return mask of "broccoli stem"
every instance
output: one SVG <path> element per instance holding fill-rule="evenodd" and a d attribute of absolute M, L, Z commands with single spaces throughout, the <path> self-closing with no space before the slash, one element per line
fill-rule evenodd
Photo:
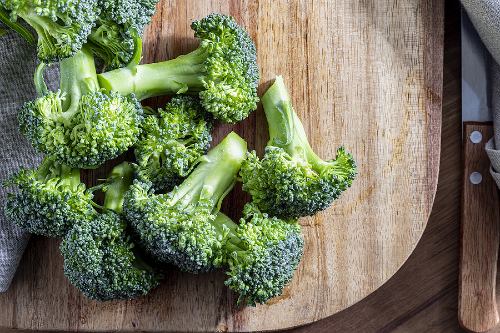
<path fill-rule="evenodd" d="M 232 131 L 222 142 L 212 149 L 203 157 L 201 161 L 184 182 L 173 190 L 171 199 L 173 204 L 179 203 L 183 208 L 202 199 L 210 201 L 212 212 L 232 187 L 236 180 L 237 174 L 245 157 L 247 150 L 246 142 L 239 136 Z"/>
<path fill-rule="evenodd" d="M 132 166 L 128 162 L 124 162 L 119 165 L 113 168 L 110 179 L 111 183 L 105 187 L 106 189 L 103 208 L 111 210 L 117 213 L 121 213 L 123 209 L 123 203 L 125 194 L 129 188 L 133 181 L 133 175 L 134 171 Z"/>
<path fill-rule="evenodd" d="M 32 33 L 21 24 L 19 22 L 15 22 L 11 20 L 7 11 L 0 6 L 0 22 L 4 23 L 5 25 L 16 32 L 27 41 L 31 45 L 35 44 L 35 39 Z"/>
<path fill-rule="evenodd" d="M 66 186 L 73 189 L 77 188 L 81 184 L 80 175 L 80 170 L 75 168 L 70 167 L 62 164 L 57 163 L 51 159 L 45 158 L 40 165 L 37 170 L 37 179 L 41 181 L 46 181 L 55 178 L 59 178 L 59 184 Z"/>
<path fill-rule="evenodd" d="M 273 146 L 283 148 L 292 158 L 297 157 L 298 159 L 307 160 L 314 168 L 320 172 L 331 164 L 322 160 L 312 149 L 308 141 L 306 133 L 300 120 L 292 107 L 292 103 L 283 80 L 282 76 L 277 76 L 273 84 L 262 97 L 262 102 L 268 125 L 270 138 L 267 146 Z"/>
<path fill-rule="evenodd" d="M 225 246 L 226 250 L 227 249 L 231 252 L 235 251 L 239 252 L 244 250 L 244 247 L 240 238 L 236 235 L 236 231 L 238 226 L 235 222 L 223 213 L 219 212 L 216 217 L 212 222 L 212 224 L 220 234 L 227 233 L 227 238 Z"/>
<path fill-rule="evenodd" d="M 143 100 L 150 97 L 189 92 L 200 92 L 203 88 L 203 80 L 205 73 L 204 69 L 207 52 L 201 47 L 188 54 L 182 55 L 172 60 L 156 63 L 140 65 L 133 63 L 129 66 L 104 73 L 98 75 L 99 84 L 103 88 L 109 91 L 115 91 L 123 95 L 127 95 L 134 93 L 139 100 Z"/>
<path fill-rule="evenodd" d="M 94 59 L 91 52 L 85 47 L 71 57 L 63 59 L 60 63 L 60 90 L 67 95 L 62 106 L 65 111 L 62 119 L 68 121 L 78 110 L 80 99 L 83 95 L 99 90 Z"/>

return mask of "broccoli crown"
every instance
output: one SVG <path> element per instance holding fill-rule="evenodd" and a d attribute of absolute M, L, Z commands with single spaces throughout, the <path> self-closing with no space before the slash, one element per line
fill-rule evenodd
<path fill-rule="evenodd" d="M 81 52 L 74 57 L 63 60 L 61 67 L 61 89 L 55 92 L 48 91 L 41 89 L 40 97 L 25 104 L 18 115 L 21 132 L 25 135 L 37 150 L 50 156 L 60 162 L 77 168 L 94 168 L 124 152 L 135 143 L 140 133 L 140 124 L 143 118 L 143 109 L 134 96 L 123 96 L 115 92 L 105 93 L 100 91 L 97 86 L 97 82 L 91 81 L 95 76 L 95 69 L 92 56 L 87 52 Z M 39 87 L 45 83 L 37 83 Z"/>
<path fill-rule="evenodd" d="M 22 19 L 26 22 L 36 31 L 38 38 L 38 55 L 39 59 L 47 63 L 57 61 L 72 56 L 81 49 L 87 38 L 100 12 L 97 0 L 61 0 L 53 1 L 45 0 L 41 1 L 25 0 L 1 0 L 0 6 L 9 11 L 11 20 L 14 21 L 18 18 Z"/>
<path fill-rule="evenodd" d="M 155 14 L 156 6 L 159 0 L 98 0 L 103 13 L 103 16 L 111 21 L 124 27 L 125 28 L 136 30 L 141 35 L 146 25 L 148 25 L 151 21 L 151 17 Z"/>
<path fill-rule="evenodd" d="M 175 96 L 164 108 L 159 110 L 157 115 L 151 115 L 146 117 L 142 125 L 142 133 L 134 148 L 138 166 L 137 170 L 138 178 L 152 182 L 155 192 L 161 192 L 171 190 L 175 185 L 179 184 L 182 178 L 186 177 L 195 163 L 207 150 L 211 141 L 211 123 L 208 119 L 197 98 L 189 96 Z"/>
<path fill-rule="evenodd" d="M 134 245 L 126 234 L 126 224 L 119 215 L 111 211 L 105 211 L 93 219 L 76 224 L 72 228 L 64 238 L 60 248 L 64 259 L 64 272 L 70 282 L 91 299 L 102 301 L 121 299 L 131 299 L 145 294 L 150 290 L 158 285 L 158 276 L 137 257 L 134 252 Z"/>
<path fill-rule="evenodd" d="M 351 186 L 352 182 L 356 175 L 356 165 L 352 156 L 342 147 L 338 149 L 336 158 L 325 162 L 315 154 L 309 144 L 303 127 L 292 107 L 281 77 L 277 77 L 275 82 L 263 97 L 263 104 L 269 126 L 270 138 L 263 158 L 259 159 L 255 152 L 249 153 L 246 160 L 243 164 L 240 173 L 243 183 L 243 189 L 252 195 L 253 200 L 258 207 L 271 215 L 286 218 L 295 218 L 312 215 L 326 208 L 344 191 Z"/>
<path fill-rule="evenodd" d="M 236 23 L 232 17 L 220 14 L 212 14 L 191 24 L 197 38 L 201 40 L 199 48 L 192 52 L 172 60 L 157 63 L 141 65 L 132 64 L 126 68 L 116 70 L 100 74 L 98 78 L 101 85 L 108 90 L 118 91 L 123 94 L 135 93 L 140 100 L 154 96 L 177 93 L 199 93 L 203 107 L 217 119 L 230 123 L 234 123 L 246 118 L 251 111 L 255 110 L 258 102 L 257 89 L 259 74 L 257 65 L 255 45 L 246 31 Z"/>
<path fill-rule="evenodd" d="M 220 206 L 220 202 L 232 187 L 246 152 L 246 143 L 236 133 L 231 133 L 217 146 L 210 151 L 184 181 L 170 193 L 157 195 L 149 193 L 150 185 L 136 181 L 125 197 L 124 208 L 124 214 L 139 237 L 143 246 L 148 253 L 160 262 L 176 264 L 181 270 L 195 273 L 204 272 L 220 265 L 222 258 L 221 248 L 223 241 L 221 232 L 217 230 L 217 226 L 212 223 Z"/>
<path fill-rule="evenodd" d="M 248 154 L 247 158 L 242 167 L 240 174 L 243 180 L 243 189 L 251 194 L 254 202 L 264 211 L 277 216 L 295 218 L 314 214 L 329 207 L 336 198 L 351 185 L 355 174 L 355 165 L 352 156 L 342 147 L 338 148 L 336 158 L 328 162 L 330 166 L 318 172 L 308 163 L 300 159 L 293 158 L 282 148 L 267 146 L 263 159 L 259 159 L 254 151 Z"/>
<path fill-rule="evenodd" d="M 124 195 L 131 185 L 133 176 L 133 169 L 127 161 L 115 166 L 103 188 L 105 195 L 103 212 L 90 219 L 74 224 L 64 238 L 60 248 L 64 259 L 64 271 L 70 282 L 84 293 L 89 298 L 102 301 L 120 299 L 131 299 L 145 294 L 157 285 L 160 277 L 139 257 L 134 248 L 134 244 L 127 234 L 127 224 L 118 213 L 122 211 Z"/>
<path fill-rule="evenodd" d="M 122 67 L 128 64 L 132 59 L 134 52 L 135 43 L 138 36 L 142 35 L 145 26 L 150 23 L 151 18 L 154 14 L 158 0 L 103 0 L 99 1 L 102 13 L 96 22 L 96 25 L 88 39 L 88 45 L 96 55 L 104 61 L 106 69 L 113 69 Z"/>
<path fill-rule="evenodd" d="M 255 110 L 258 101 L 257 90 L 259 75 L 255 45 L 246 31 L 236 23 L 232 17 L 220 14 L 212 14 L 191 24 L 196 37 L 201 39 L 200 48 L 205 55 L 204 64 L 205 72 L 203 78 L 204 90 L 199 93 L 204 107 L 218 119 L 232 123 L 246 118 L 251 111 Z"/>
<path fill-rule="evenodd" d="M 239 294 L 238 303 L 244 302 L 252 306 L 258 303 L 264 303 L 273 297 L 280 295 L 283 289 L 292 278 L 302 256 L 304 244 L 300 226 L 295 220 L 284 221 L 261 212 L 253 203 L 245 204 L 242 218 L 237 228 L 233 231 L 229 243 L 225 245 L 226 252 L 225 259 L 230 269 L 226 272 L 229 277 L 224 283 Z M 218 218 L 228 218 L 220 215 Z"/>
<path fill-rule="evenodd" d="M 16 224 L 31 233 L 47 236 L 55 237 L 64 235 L 69 228 L 76 223 L 93 218 L 94 210 L 92 206 L 92 194 L 86 191 L 84 184 L 80 182 L 80 173 L 78 169 L 72 169 L 66 166 L 58 164 L 46 158 L 36 170 L 23 169 L 5 183 L 9 186 L 15 186 L 19 189 L 16 194 L 10 193 L 7 197 L 5 212 L 6 216 Z"/>

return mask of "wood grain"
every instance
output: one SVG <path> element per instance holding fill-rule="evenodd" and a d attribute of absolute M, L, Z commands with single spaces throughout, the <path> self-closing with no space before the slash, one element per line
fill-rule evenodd
<path fill-rule="evenodd" d="M 61 270 L 61 259 L 57 251 L 57 241 L 36 239 L 28 249 L 11 291 L 0 296 L 0 325 L 18 328 L 85 330 L 220 331 L 248 331 L 274 329 L 302 325 L 341 311 L 374 291 L 394 274 L 409 256 L 423 232 L 434 199 L 439 161 L 442 81 L 443 2 L 429 0 L 409 1 L 185 1 L 161 1 L 156 18 L 145 35 L 145 62 L 171 58 L 195 48 L 196 44 L 189 29 L 189 22 L 213 11 L 229 13 L 248 29 L 256 43 L 262 78 L 261 93 L 275 74 L 282 74 L 314 149 L 324 158 L 331 158 L 337 146 L 343 144 L 354 154 L 358 162 L 360 175 L 353 186 L 333 207 L 316 217 L 302 220 L 306 242 L 305 256 L 293 281 L 282 297 L 255 308 L 238 308 L 234 306 L 234 296 L 223 285 L 223 272 L 197 276 L 171 271 L 160 288 L 140 300 L 101 304 L 88 301 L 66 282 Z M 267 139 L 263 113 L 259 110 L 246 121 L 234 127 L 257 151 L 261 151 Z M 229 214 L 236 215 L 243 201 L 241 191 L 235 191 L 224 208 Z M 215 136 L 217 142 L 230 128 L 220 125 Z M 152 100 L 153 105 L 163 100 Z"/>
<path fill-rule="evenodd" d="M 498 205 L 499 199 L 496 185 L 494 181 L 489 175 L 490 162 L 484 147 L 487 140 L 493 136 L 493 129 L 492 124 L 478 123 L 464 123 L 464 165 L 461 234 L 461 249 L 459 283 L 459 296 L 458 300 L 459 320 L 462 326 L 471 332 L 485 332 L 495 327 L 499 321 L 496 300 L 496 286 L 497 264 L 500 236 L 500 210 Z M 483 177 L 482 181 L 478 184 L 473 184 L 470 180 L 470 175 L 474 172 L 480 173 Z M 484 139 L 477 143 L 472 142 L 470 138 L 473 132 L 480 133 Z"/>

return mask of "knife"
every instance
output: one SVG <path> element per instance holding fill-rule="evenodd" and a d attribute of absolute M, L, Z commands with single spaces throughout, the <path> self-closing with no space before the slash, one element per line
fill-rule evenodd
<path fill-rule="evenodd" d="M 489 173 L 490 163 L 485 150 L 485 144 L 493 135 L 492 118 L 491 111 L 488 106 L 488 65 L 490 55 L 486 50 L 465 12 L 462 10 L 462 114 L 463 136 L 463 159 L 464 167 L 462 197 L 461 239 L 460 254 L 458 315 L 461 326 L 469 331 L 476 332 L 485 332 L 496 326 L 499 321 L 496 300 L 496 282 L 498 251 L 500 239 L 500 213 L 497 188 Z"/>

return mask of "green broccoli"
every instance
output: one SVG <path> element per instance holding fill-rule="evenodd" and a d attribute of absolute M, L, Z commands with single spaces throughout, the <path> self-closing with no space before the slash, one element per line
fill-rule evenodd
<path fill-rule="evenodd" d="M 80 50 L 87 40 L 87 36 L 89 35 L 100 12 L 97 0 L 60 0 L 56 1 L 24 0 L 0 0 L 0 10 L 1 8 L 0 20 L 20 33 L 26 38 L 26 31 L 20 29 L 21 26 L 15 21 L 19 18 L 23 20 L 36 31 L 38 39 L 38 56 L 41 61 L 49 63 L 57 61 L 74 55 Z"/>
<path fill-rule="evenodd" d="M 303 254 L 304 242 L 301 233 L 300 225 L 294 220 L 284 221 L 261 212 L 253 203 L 249 203 L 244 206 L 243 215 L 238 225 L 226 216 L 220 213 L 214 222 L 218 226 L 218 230 L 225 230 L 223 236 L 226 241 L 224 245 L 224 260 L 229 269 L 226 273 L 229 277 L 224 283 L 239 294 L 238 303 L 244 302 L 252 306 L 258 303 L 264 303 L 273 297 L 280 295 L 286 284 L 291 280 Z"/>
<path fill-rule="evenodd" d="M 18 116 L 21 131 L 37 150 L 48 155 L 61 163 L 78 168 L 94 168 L 124 152 L 135 143 L 140 133 L 140 124 L 143 118 L 143 110 L 139 102 L 132 96 L 123 96 L 115 92 L 107 93 L 102 92 L 97 81 L 94 59 L 91 54 L 85 47 L 72 57 L 61 60 L 61 72 L 60 89 L 55 92 L 48 91 L 45 85 L 43 77 L 44 65 L 39 66 L 35 75 L 35 84 L 40 97 L 25 104 Z"/>
<path fill-rule="evenodd" d="M 133 57 L 136 38 L 142 34 L 146 25 L 150 23 L 151 18 L 154 14 L 158 0 L 99 0 L 99 6 L 102 12 L 96 21 L 96 24 L 89 36 L 87 45 L 95 55 L 103 60 L 106 69 L 113 69 L 125 66 L 131 62 Z"/>
<path fill-rule="evenodd" d="M 294 218 L 311 215 L 328 207 L 346 188 L 350 187 L 356 174 L 356 166 L 353 157 L 342 147 L 337 150 L 337 155 L 334 160 L 324 161 L 315 154 L 309 144 L 303 127 L 292 106 L 282 78 L 278 76 L 275 81 L 262 98 L 263 106 L 268 123 L 270 139 L 265 150 L 264 158 L 259 159 L 255 152 L 250 152 L 240 172 L 243 183 L 243 189 L 252 195 L 253 200 L 261 210 L 278 217 L 287 218 Z"/>
<path fill-rule="evenodd" d="M 203 157 L 198 165 L 182 183 L 167 194 L 157 195 L 150 193 L 150 184 L 143 183 L 136 181 L 126 195 L 124 205 L 124 214 L 134 230 L 139 237 L 144 248 L 153 258 L 160 262 L 174 264 L 184 271 L 195 273 L 205 272 L 219 266 L 222 261 L 222 248 L 223 240 L 221 233 L 213 223 L 219 210 L 221 201 L 233 186 L 239 169 L 247 151 L 246 142 L 234 132 L 228 135 L 221 143 L 212 149 Z"/>
<path fill-rule="evenodd" d="M 123 197 L 132 181 L 133 169 L 128 163 L 122 163 L 114 168 L 110 177 L 111 183 L 105 187 L 105 194 L 104 211 L 92 219 L 83 221 L 74 225 L 63 239 L 60 249 L 64 259 L 64 272 L 69 281 L 91 299 L 102 301 L 124 299 L 130 299 L 144 295 L 158 285 L 160 276 L 148 265 L 143 261 L 135 251 L 134 244 L 126 232 L 127 225 L 119 213 L 122 207 Z"/>
<path fill-rule="evenodd" d="M 139 100 L 155 96 L 182 93 L 198 93 L 204 108 L 216 118 L 226 122 L 233 123 L 246 118 L 251 111 L 255 110 L 258 101 L 257 90 L 259 75 L 256 59 L 256 52 L 255 45 L 246 31 L 235 22 L 233 18 L 220 14 L 212 14 L 191 24 L 196 36 L 201 39 L 200 46 L 195 51 L 172 60 L 152 64 L 138 65 L 134 61 L 127 67 L 100 74 L 98 78 L 101 86 L 110 91 L 115 91 L 125 95 L 134 93 Z"/>
<path fill-rule="evenodd" d="M 56 163 L 46 157 L 37 170 L 23 169 L 5 183 L 6 186 L 15 186 L 19 189 L 16 194 L 10 193 L 7 197 L 6 206 L 4 211 L 6 216 L 16 224 L 31 233 L 47 236 L 55 237 L 64 235 L 69 228 L 76 223 L 93 218 L 94 212 L 92 205 L 92 195 L 80 181 L 80 170 Z"/>
<path fill-rule="evenodd" d="M 147 116 L 142 125 L 142 133 L 134 148 L 137 164 L 137 174 L 139 179 L 152 182 L 155 193 L 169 191 L 183 179 L 189 172 L 194 164 L 207 150 L 211 141 L 211 123 L 201 106 L 197 98 L 189 96 L 176 96 L 162 109 L 158 110 L 157 114 Z"/>

